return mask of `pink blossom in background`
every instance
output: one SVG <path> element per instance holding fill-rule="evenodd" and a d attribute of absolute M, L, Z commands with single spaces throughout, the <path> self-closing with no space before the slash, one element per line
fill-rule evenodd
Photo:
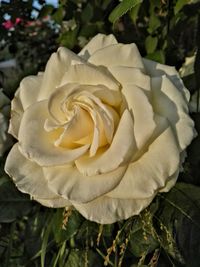
<path fill-rule="evenodd" d="M 16 18 L 15 22 L 14 23 L 10 20 L 8 20 L 4 22 L 3 22 L 2 26 L 3 25 L 5 29 L 10 30 L 8 29 L 14 28 L 14 26 L 18 24 L 23 20 L 20 18 Z"/>

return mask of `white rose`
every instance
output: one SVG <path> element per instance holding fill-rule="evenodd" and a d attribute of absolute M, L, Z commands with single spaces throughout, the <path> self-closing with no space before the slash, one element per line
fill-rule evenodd
<path fill-rule="evenodd" d="M 101 223 L 110 223 L 127 218 L 140 212 L 150 203 L 158 192 L 168 191 L 175 183 L 180 169 L 183 152 L 192 139 L 194 134 L 193 122 L 188 115 L 188 93 L 174 68 L 141 58 L 137 48 L 135 44 L 118 44 L 113 35 L 106 36 L 99 34 L 90 41 L 78 55 L 65 48 L 59 48 L 57 52 L 53 54 L 48 62 L 44 73 L 23 79 L 12 103 L 12 111 L 9 132 L 19 140 L 9 153 L 6 163 L 6 171 L 13 179 L 20 191 L 30 194 L 36 200 L 46 206 L 53 207 L 62 207 L 73 206 L 87 219 Z"/>
<path fill-rule="evenodd" d="M 10 102 L 9 100 L 4 94 L 1 88 L 0 91 L 0 155 L 1 157 L 10 144 L 10 139 L 7 133 L 8 127 L 8 123 L 9 113 L 10 105 L 9 107 Z"/>

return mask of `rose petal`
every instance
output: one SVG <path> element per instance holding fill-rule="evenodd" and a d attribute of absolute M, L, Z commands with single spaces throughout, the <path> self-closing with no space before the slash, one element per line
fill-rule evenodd
<path fill-rule="evenodd" d="M 46 66 L 42 83 L 38 100 L 43 100 L 48 98 L 55 89 L 55 88 L 59 86 L 63 77 L 64 74 L 68 69 L 71 65 L 72 61 L 80 62 L 81 63 L 85 61 L 82 59 L 74 53 L 66 48 L 62 47 L 60 47 L 57 52 L 52 54 Z"/>
<path fill-rule="evenodd" d="M 13 146 L 7 158 L 5 166 L 5 170 L 13 179 L 18 189 L 24 193 L 29 193 L 32 197 L 36 198 L 45 199 L 51 201 L 55 201 L 53 200 L 59 198 L 59 196 L 53 192 L 51 190 L 48 186 L 47 180 L 45 178 L 42 168 L 33 162 L 29 160 L 26 159 L 20 152 L 18 148 L 18 143 Z M 68 202 L 66 199 L 63 203 L 67 204 Z"/>
<path fill-rule="evenodd" d="M 38 93 L 39 95 L 41 85 L 43 80 L 43 74 L 40 74 L 36 76 L 30 76 L 26 77 L 21 81 L 18 93 L 15 97 L 18 98 L 21 102 L 23 109 L 24 110 L 37 101 Z"/>
<path fill-rule="evenodd" d="M 120 85 L 112 75 L 110 72 L 102 68 L 98 68 L 95 66 L 90 65 L 86 64 L 79 64 L 75 65 L 72 65 L 64 75 L 62 79 L 61 85 L 63 85 L 69 83 L 78 83 L 82 85 L 104 85 L 113 90 L 119 90 Z"/>
<path fill-rule="evenodd" d="M 152 77 L 159 77 L 165 75 L 166 75 L 178 90 L 183 94 L 187 101 L 189 101 L 190 97 L 190 95 L 189 91 L 185 88 L 183 83 L 178 72 L 176 71 L 175 67 L 170 66 L 162 64 L 152 61 L 148 59 L 143 58 L 143 62 L 146 70 L 149 76 L 150 75 Z"/>
<path fill-rule="evenodd" d="M 141 69 L 137 68 L 122 66 L 111 66 L 110 65 L 109 70 L 113 75 L 122 85 L 122 87 L 132 84 L 137 86 L 145 90 L 146 91 L 150 91 L 151 89 L 151 81 L 149 76 L 143 73 L 143 72 Z"/>
<path fill-rule="evenodd" d="M 123 86 L 122 93 L 123 93 L 128 104 L 128 106 L 133 115 L 134 119 L 134 132 L 137 146 L 140 150 L 142 148 L 151 136 L 156 126 L 154 119 L 154 113 L 150 102 L 149 101 L 147 96 L 143 90 L 134 85 L 128 85 L 124 87 Z"/>
<path fill-rule="evenodd" d="M 89 144 L 76 149 L 68 149 L 54 146 L 55 139 L 57 138 L 56 133 L 52 132 L 48 132 L 44 130 L 44 126 L 45 122 L 49 117 L 47 106 L 47 101 L 45 100 L 43 101 L 37 102 L 25 111 L 21 123 L 19 133 L 19 146 L 20 150 L 25 156 L 34 161 L 38 164 L 42 166 L 60 165 L 68 163 L 74 160 L 79 157 L 87 151 Z"/>
<path fill-rule="evenodd" d="M 136 150 L 136 146 L 134 137 L 133 120 L 131 115 L 128 110 L 125 110 L 122 116 L 120 121 L 116 132 L 111 145 L 105 152 L 99 155 L 91 157 L 84 156 L 75 161 L 76 166 L 81 173 L 85 175 L 94 175 L 109 172 L 119 167 L 119 165 L 127 161 L 133 155 Z"/>
<path fill-rule="evenodd" d="M 84 204 L 80 204 L 75 202 L 72 202 L 73 206 L 87 219 L 102 224 L 109 224 L 113 223 L 117 221 L 126 219 L 134 215 L 138 214 L 145 208 L 150 204 L 153 199 L 153 197 L 144 199 L 117 199 L 111 198 L 104 196 L 101 197 L 96 199 L 90 202 Z"/>
<path fill-rule="evenodd" d="M 51 208 L 59 208 L 66 207 L 64 208 L 70 207 L 72 206 L 70 202 L 69 201 L 65 199 L 60 197 L 52 199 L 42 199 L 35 197 L 33 197 L 34 200 L 38 202 L 44 206 Z"/>
<path fill-rule="evenodd" d="M 55 144 L 62 147 L 71 148 L 75 147 L 75 142 L 87 136 L 91 136 L 91 135 L 93 131 L 93 123 L 91 118 L 88 112 L 85 110 L 77 106 L 77 110 L 73 118 L 65 125 L 63 133 L 60 135 L 59 139 L 56 140 Z M 91 139 L 89 143 L 90 144 L 91 143 Z"/>
<path fill-rule="evenodd" d="M 168 180 L 168 178 L 178 170 L 179 170 L 179 165 L 180 159 L 178 146 L 171 127 L 168 127 L 162 134 L 155 139 L 155 140 L 150 146 L 148 150 L 140 159 L 133 163 L 129 164 L 128 168 L 123 178 L 118 186 L 114 190 L 106 195 L 113 198 L 120 198 L 127 199 L 131 198 L 136 199 L 145 199 L 153 196 L 157 191 L 165 186 Z"/>
<path fill-rule="evenodd" d="M 114 35 L 110 34 L 111 35 L 97 34 L 96 36 L 92 38 L 86 46 L 82 49 L 78 55 L 82 57 L 86 60 L 95 52 L 100 49 L 104 48 L 110 45 L 117 44 L 117 40 L 115 39 Z"/>
<path fill-rule="evenodd" d="M 189 144 L 194 136 L 194 123 L 188 115 L 188 106 L 186 101 L 184 97 L 177 89 L 174 85 L 168 78 L 165 74 L 163 77 L 152 78 L 153 105 L 155 112 L 167 118 L 171 124 L 174 131 L 174 133 L 177 137 L 180 147 L 181 151 L 185 149 Z"/>
<path fill-rule="evenodd" d="M 126 169 L 126 166 L 120 167 L 113 171 L 105 174 L 90 176 L 84 176 L 78 171 L 76 167 L 72 166 L 56 166 L 54 167 L 49 167 L 43 168 L 44 174 L 48 181 L 48 184 L 51 190 L 62 197 L 71 201 L 71 200 L 79 202 L 87 202 L 92 200 L 108 192 L 117 186 L 120 181 L 121 180 Z"/>
<path fill-rule="evenodd" d="M 143 69 L 144 67 L 140 54 L 137 47 L 134 43 L 130 44 L 118 44 L 109 46 L 95 52 L 87 61 L 95 65 L 100 65 L 108 67 L 113 66 L 120 66 L 135 67 Z"/>
<path fill-rule="evenodd" d="M 8 132 L 12 135 L 17 139 L 18 137 L 18 133 L 21 121 L 22 116 L 24 111 L 22 106 L 21 102 L 17 96 L 19 93 L 19 91 L 17 91 L 14 98 L 11 103 L 11 115 L 9 127 Z"/>

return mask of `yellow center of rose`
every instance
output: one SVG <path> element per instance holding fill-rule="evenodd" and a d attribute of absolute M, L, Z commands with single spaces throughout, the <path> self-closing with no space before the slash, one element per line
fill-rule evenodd
<path fill-rule="evenodd" d="M 44 127 L 46 131 L 51 132 L 54 139 L 54 145 L 58 147 L 66 148 L 70 149 L 77 148 L 84 145 L 89 145 L 89 155 L 94 156 L 98 149 L 109 145 L 112 141 L 116 129 L 119 122 L 120 115 L 119 113 L 121 102 L 121 97 L 120 92 L 112 91 L 103 86 L 94 86 L 86 85 L 82 86 L 74 84 L 67 84 L 57 89 L 49 98 L 48 107 L 51 118 L 46 120 Z"/>

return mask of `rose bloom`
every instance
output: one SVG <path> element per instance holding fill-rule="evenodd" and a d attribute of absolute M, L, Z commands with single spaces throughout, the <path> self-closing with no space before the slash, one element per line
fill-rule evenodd
<path fill-rule="evenodd" d="M 48 207 L 67 207 L 72 206 L 76 209 L 87 219 L 105 224 L 128 218 L 139 213 L 149 205 L 158 192 L 167 192 L 176 182 L 185 153 L 185 148 L 191 141 L 194 135 L 193 122 L 188 115 L 188 107 L 189 93 L 184 87 L 174 67 L 164 65 L 142 58 L 135 44 L 119 44 L 113 35 L 98 34 L 86 45 L 78 55 L 62 47 L 50 57 L 44 73 L 40 73 L 36 76 L 29 76 L 23 79 L 13 99 L 9 131 L 18 141 L 13 147 L 7 158 L 5 169 L 20 190 L 31 195 L 33 199 Z"/>
<path fill-rule="evenodd" d="M 2 91 L 2 89 L 0 89 L 0 157 L 2 156 L 5 151 L 9 146 L 11 141 L 10 138 L 7 133 L 9 116 L 10 108 L 9 103 L 10 105 L 10 100 L 6 97 Z"/>

